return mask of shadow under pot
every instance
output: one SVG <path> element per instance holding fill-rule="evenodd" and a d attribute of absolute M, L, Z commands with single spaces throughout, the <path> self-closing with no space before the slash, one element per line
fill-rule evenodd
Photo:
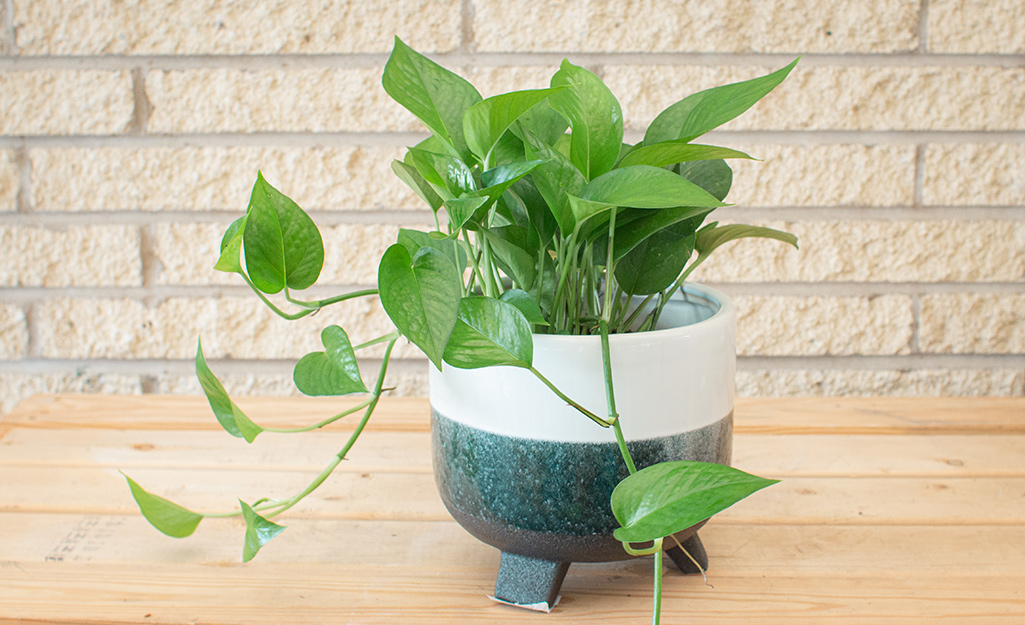
<path fill-rule="evenodd" d="M 631 558 L 611 533 L 618 526 L 609 504 L 613 488 L 628 475 L 612 430 L 599 426 L 561 400 L 528 371 L 508 366 L 469 370 L 446 367 L 441 373 L 431 366 L 432 450 L 435 479 L 443 502 L 456 521 L 473 536 L 503 552 L 494 597 L 502 602 L 548 610 L 554 605 L 570 563 L 615 561 Z M 665 461 L 692 460 L 730 464 L 732 440 L 735 363 L 735 312 L 731 301 L 719 291 L 698 285 L 689 285 L 665 307 L 656 330 L 610 336 L 613 379 L 620 421 L 627 444 L 638 468 Z M 567 395 L 596 414 L 606 415 L 600 336 L 534 335 L 533 366 Z M 704 569 L 708 561 L 694 525 L 675 536 Z M 668 540 L 666 553 L 684 573 L 699 572 L 691 560 Z"/>

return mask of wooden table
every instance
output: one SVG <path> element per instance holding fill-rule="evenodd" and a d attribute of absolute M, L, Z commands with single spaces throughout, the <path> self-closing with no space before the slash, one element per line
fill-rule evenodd
<path fill-rule="evenodd" d="M 140 517 L 119 468 L 149 489 L 195 509 L 227 510 L 240 498 L 285 497 L 302 488 L 342 445 L 351 423 L 327 432 L 295 436 L 263 435 L 250 447 L 220 431 L 203 398 L 110 396 L 35 396 L 0 421 L 0 623 L 366 623 L 557 622 L 644 623 L 650 619 L 651 559 L 571 567 L 559 606 L 548 616 L 490 602 L 499 553 L 465 534 L 448 516 L 435 491 L 430 468 L 426 400 L 385 399 L 363 439 L 329 482 L 280 522 L 290 527 L 248 564 L 241 564 L 243 528 L 235 519 L 204 520 L 194 537 L 180 541 L 160 535 Z M 753 399 L 737 402 L 735 466 L 783 481 L 714 518 L 701 533 L 711 559 L 710 588 L 698 577 L 666 574 L 663 623 L 1025 623 L 1025 399 Z M 334 412 L 338 400 L 257 399 L 239 402 L 257 422 L 300 425 Z"/>

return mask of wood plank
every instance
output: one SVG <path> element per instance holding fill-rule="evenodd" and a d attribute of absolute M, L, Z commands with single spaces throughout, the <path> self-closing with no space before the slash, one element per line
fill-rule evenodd
<path fill-rule="evenodd" d="M 128 469 L 147 467 L 289 471 L 316 471 L 348 440 L 349 432 L 324 431 L 302 435 L 262 435 L 252 446 L 223 432 L 205 431 L 112 430 L 15 428 L 0 443 L 0 466 L 101 467 Z M 845 435 L 770 435 L 742 434 L 735 436 L 733 464 L 749 472 L 784 477 L 857 477 L 880 476 L 905 477 L 943 476 L 956 477 L 1025 477 L 1025 435 L 1009 434 L 965 436 L 957 435 L 859 435 L 857 447 L 865 453 L 850 453 L 852 441 Z M 430 439 L 428 432 L 368 432 L 349 454 L 349 459 L 338 470 L 352 472 L 431 472 Z"/>
<path fill-rule="evenodd" d="M 737 433 L 786 434 L 962 434 L 1025 433 L 1025 398 L 738 398 L 736 406 Z M 143 395 L 139 396 L 113 396 L 66 394 L 33 396 L 2 419 L 7 426 L 49 428 L 74 426 L 106 429 L 219 430 L 203 397 Z M 258 422 L 268 425 L 287 427 L 315 422 L 357 401 L 343 398 L 295 398 L 239 398 L 238 403 Z M 382 410 L 372 419 L 374 429 L 400 431 L 425 431 L 429 426 L 429 408 L 426 398 L 385 397 L 381 403 Z M 340 429 L 353 428 L 353 420 L 338 423 Z"/>
<path fill-rule="evenodd" d="M 650 618 L 650 581 L 647 566 L 609 574 L 607 570 L 582 566 L 566 578 L 561 605 L 548 616 L 495 604 L 484 596 L 491 590 L 491 580 L 483 581 L 475 571 L 429 567 L 370 567 L 346 564 L 318 565 L 301 564 L 224 567 L 181 565 L 171 567 L 28 563 L 4 570 L 6 581 L 0 587 L 0 614 L 8 619 L 58 620 L 63 623 L 145 623 L 294 624 L 336 622 L 377 624 L 478 622 L 525 623 L 549 622 L 638 623 Z M 690 623 L 854 623 L 933 623 L 940 619 L 958 623 L 1021 623 L 1025 616 L 1024 577 L 1002 575 L 913 577 L 875 573 L 867 576 L 766 575 L 717 577 L 714 589 L 704 585 L 699 577 L 669 578 L 664 586 L 663 612 Z"/>
<path fill-rule="evenodd" d="M 714 519 L 700 532 L 711 559 L 710 581 L 714 586 L 717 576 L 756 575 L 771 571 L 792 576 L 803 575 L 873 574 L 932 575 L 956 572 L 959 577 L 986 574 L 1025 575 L 1025 526 L 822 526 L 721 523 Z M 244 525 L 230 520 L 206 521 L 189 539 L 177 540 L 163 536 L 137 517 L 58 514 L 7 514 L 0 514 L 4 562 L 51 562 L 148 565 L 202 564 L 212 566 L 234 566 L 240 562 Z M 498 563 L 498 551 L 474 539 L 454 522 L 360 521 L 290 518 L 284 521 L 289 530 L 263 548 L 256 560 L 261 563 L 364 563 L 368 566 L 430 566 L 480 570 L 482 577 L 494 576 Z M 613 572 L 632 564 L 611 563 L 593 566 Z"/>
<path fill-rule="evenodd" d="M 725 522 L 817 524 L 891 524 L 914 525 L 990 524 L 1025 525 L 1025 478 L 880 478 L 790 477 L 718 515 Z M 299 512 L 321 518 L 361 520 L 402 520 L 441 521 L 449 519 L 435 488 L 433 475 L 422 473 L 373 473 L 339 473 L 294 508 Z M 114 469 L 94 468 L 0 467 L 0 512 L 66 512 L 80 514 L 138 514 L 123 477 Z M 141 468 L 131 471 L 132 478 L 151 491 L 192 509 L 215 512 L 235 509 L 238 497 L 249 502 L 265 497 L 285 498 L 302 490 L 316 473 L 251 471 L 208 471 Z"/>

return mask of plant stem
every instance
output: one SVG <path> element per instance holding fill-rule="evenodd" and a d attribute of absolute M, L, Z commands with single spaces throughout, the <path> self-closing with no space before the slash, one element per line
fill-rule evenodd
<path fill-rule="evenodd" d="M 368 399 L 353 407 L 326 419 L 313 425 L 293 428 L 281 428 L 261 427 L 265 431 L 275 433 L 298 433 L 312 431 L 326 426 L 344 417 L 354 413 L 368 406 L 373 401 L 373 397 Z"/>
<path fill-rule="evenodd" d="M 337 303 L 358 297 L 376 295 L 379 291 L 376 289 L 367 289 L 353 292 L 321 300 L 307 301 L 297 300 L 292 298 L 287 289 L 285 291 L 287 300 L 293 304 L 306 308 L 318 309 Z"/>
<path fill-rule="evenodd" d="M 264 303 L 269 308 L 277 315 L 287 320 L 296 320 L 316 312 L 316 309 L 305 309 L 293 314 L 286 313 L 281 310 L 261 292 L 244 272 L 238 272 L 250 287 L 259 297 Z"/>
<path fill-rule="evenodd" d="M 574 408 L 589 418 L 603 427 L 610 427 L 610 423 L 598 416 L 567 396 L 542 374 L 532 366 L 527 369 L 540 380 L 561 399 Z"/>
<path fill-rule="evenodd" d="M 663 551 L 660 548 L 654 555 L 654 578 L 653 601 L 653 610 L 652 621 L 653 625 L 659 625 L 660 621 L 662 590 Z"/>

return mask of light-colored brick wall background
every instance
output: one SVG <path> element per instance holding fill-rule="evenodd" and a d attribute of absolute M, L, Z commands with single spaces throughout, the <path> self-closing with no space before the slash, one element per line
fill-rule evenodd
<path fill-rule="evenodd" d="M 317 327 L 340 321 L 359 339 L 370 338 L 387 323 L 371 301 L 339 307 L 293 325 L 271 316 L 243 285 L 211 270 L 222 229 L 244 210 L 257 169 L 311 212 L 329 243 L 324 294 L 372 282 L 377 257 L 402 225 L 426 223 L 430 216 L 390 172 L 388 161 L 422 136 L 422 129 L 384 94 L 378 81 L 394 34 L 469 78 L 487 95 L 508 89 L 543 87 L 564 55 L 599 72 L 622 100 L 630 139 L 663 107 L 697 89 L 758 75 L 804 55 L 791 79 L 749 113 L 709 139 L 765 159 L 736 165 L 737 181 L 723 218 L 785 227 L 801 236 L 800 253 L 769 242 L 745 242 L 723 250 L 697 277 L 732 294 L 739 308 L 739 393 L 760 395 L 1023 395 L 1025 388 L 1025 6 L 1020 0 L 545 0 L 443 0 L 244 2 L 225 0 L 2 0 L 0 12 L 0 410 L 39 391 L 148 393 L 197 391 L 190 365 L 199 333 L 213 366 L 234 393 L 288 393 L 292 360 L 317 347 Z M 424 393 L 426 364 L 407 348 L 396 365 L 401 393 Z"/>

